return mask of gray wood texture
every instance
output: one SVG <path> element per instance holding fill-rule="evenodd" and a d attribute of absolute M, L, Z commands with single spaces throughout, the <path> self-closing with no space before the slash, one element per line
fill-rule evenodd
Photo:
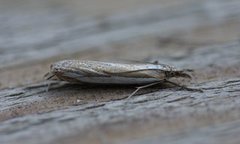
<path fill-rule="evenodd" d="M 240 28 L 239 10 L 240 4 L 237 0 L 225 1 L 221 0 L 201 1 L 190 1 L 180 1 L 176 4 L 161 5 L 161 2 L 152 1 L 143 9 L 135 10 L 135 13 L 125 10 L 114 15 L 110 14 L 106 17 L 96 18 L 96 14 L 78 17 L 71 10 L 63 12 L 65 3 L 61 3 L 57 7 L 46 7 L 50 3 L 40 3 L 41 7 L 32 13 L 23 13 L 26 6 L 10 11 L 2 6 L 0 17 L 3 21 L 0 25 L 0 105 L 0 143 L 18 144 L 33 143 L 39 144 L 44 143 L 90 143 L 94 144 L 121 143 L 137 144 L 156 143 L 184 144 L 188 143 L 231 144 L 240 144 L 240 104 L 240 44 L 239 40 Z M 43 80 L 43 76 L 49 69 L 49 65 L 57 60 L 70 59 L 113 60 L 118 58 L 145 61 L 155 61 L 170 64 L 180 68 L 189 68 L 194 69 L 192 80 L 178 79 L 171 79 L 176 82 L 191 87 L 203 89 L 204 93 L 185 91 L 173 86 L 164 84 L 141 90 L 132 99 L 123 99 L 135 90 L 134 86 L 97 86 L 75 85 L 62 82 L 52 82 Z M 34 6 L 34 1 L 31 1 L 30 6 Z M 129 6 L 129 9 L 137 8 Z M 38 20 L 37 16 L 41 16 Z"/>

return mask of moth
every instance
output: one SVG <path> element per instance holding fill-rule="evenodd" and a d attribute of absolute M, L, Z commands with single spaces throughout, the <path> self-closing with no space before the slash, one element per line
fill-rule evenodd
<path fill-rule="evenodd" d="M 93 61 L 83 60 L 64 60 L 55 63 L 50 66 L 50 72 L 45 75 L 46 80 L 53 79 L 61 81 L 66 81 L 70 83 L 85 84 L 83 83 L 92 84 L 100 84 L 104 85 L 108 84 L 109 85 L 113 84 L 124 85 L 138 85 L 137 89 L 130 95 L 127 97 L 129 98 L 137 93 L 141 89 L 155 85 L 161 83 L 168 83 L 186 90 L 193 91 L 203 91 L 198 89 L 189 88 L 178 84 L 171 81 L 168 79 L 182 77 L 191 79 L 191 76 L 187 73 L 193 71 L 189 69 L 185 69 L 179 70 L 172 66 L 156 62 L 152 63 L 136 62 L 126 62 L 122 63 L 108 62 Z"/>

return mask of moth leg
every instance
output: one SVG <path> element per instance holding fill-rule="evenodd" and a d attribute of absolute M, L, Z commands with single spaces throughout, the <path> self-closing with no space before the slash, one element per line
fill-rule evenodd
<path fill-rule="evenodd" d="M 48 92 L 51 86 L 51 83 L 48 83 L 47 85 L 46 92 Z"/>
<path fill-rule="evenodd" d="M 203 90 L 201 89 L 197 89 L 191 88 L 181 85 L 178 84 L 174 82 L 170 81 L 166 79 L 163 81 L 173 85 L 181 88 L 182 89 L 189 91 L 194 91 L 203 92 Z"/>
<path fill-rule="evenodd" d="M 162 81 L 157 81 L 159 82 L 156 82 L 145 85 L 137 87 L 137 89 L 126 98 L 128 99 L 132 97 L 132 96 L 136 94 L 139 90 L 149 87 L 150 87 L 157 84 L 162 83 Z"/>
<path fill-rule="evenodd" d="M 53 73 L 47 72 L 49 73 L 47 73 L 43 76 L 45 80 L 49 80 L 55 76 Z"/>
<path fill-rule="evenodd" d="M 45 81 L 44 84 L 45 92 L 48 92 L 51 86 L 51 83 L 49 81 Z"/>

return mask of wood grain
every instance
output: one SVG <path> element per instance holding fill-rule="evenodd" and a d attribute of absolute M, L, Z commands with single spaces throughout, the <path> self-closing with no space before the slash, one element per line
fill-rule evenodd
<path fill-rule="evenodd" d="M 25 29 L 27 39 L 32 36 L 32 41 L 24 41 L 24 37 L 18 39 L 18 34 L 24 34 L 24 21 L 18 30 L 17 13 L 1 13 L 1 17 L 15 15 L 14 20 L 5 21 L 0 26 L 0 32 L 4 32 L 0 41 L 0 123 L 0 143 L 18 144 L 33 143 L 39 144 L 44 143 L 88 143 L 92 144 L 119 143 L 141 144 L 152 143 L 159 143 L 182 144 L 189 143 L 238 144 L 240 140 L 238 136 L 240 132 L 239 126 L 240 122 L 240 55 L 239 30 L 240 26 L 239 11 L 240 4 L 237 0 L 227 1 L 188 1 L 180 2 L 169 7 L 159 9 L 161 3 L 157 6 L 150 6 L 144 10 L 133 13 L 128 12 L 118 15 L 111 15 L 102 19 L 96 19 L 92 17 L 87 20 L 77 20 L 71 24 L 67 25 L 68 15 L 62 15 L 64 11 L 58 10 L 54 13 L 45 13 L 42 17 L 51 19 L 49 27 L 46 26 L 47 21 L 43 21 L 43 26 L 35 29 L 39 34 L 34 36 L 34 31 Z M 182 79 L 171 79 L 174 81 L 189 87 L 199 88 L 203 89 L 204 93 L 185 91 L 170 85 L 163 84 L 139 91 L 136 96 L 129 99 L 123 99 L 135 90 L 135 86 L 98 86 L 76 85 L 65 83 L 45 81 L 41 78 L 49 69 L 49 65 L 57 60 L 74 58 L 81 59 L 109 60 L 120 58 L 147 61 L 153 61 L 157 60 L 163 63 L 170 64 L 180 68 L 189 68 L 194 69 L 192 82 Z M 37 15 L 34 13 L 26 18 L 30 25 L 43 20 L 30 19 Z M 12 30 L 16 30 L 12 37 L 8 35 L 11 30 L 7 31 L 5 28 L 8 24 L 13 25 Z M 51 27 L 60 21 L 66 22 L 58 28 L 63 28 L 58 30 Z M 7 39 L 13 42 L 7 44 Z M 39 22 L 37 26 L 42 26 Z"/>

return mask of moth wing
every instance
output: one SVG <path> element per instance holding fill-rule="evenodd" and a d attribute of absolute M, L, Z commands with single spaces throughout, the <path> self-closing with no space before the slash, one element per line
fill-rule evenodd
<path fill-rule="evenodd" d="M 136 76 L 142 74 L 143 76 L 143 74 L 147 76 L 149 78 L 155 78 L 161 80 L 162 80 L 166 77 L 165 76 L 164 72 L 158 69 L 142 69 L 138 70 L 127 71 L 121 72 L 110 72 L 104 71 L 104 73 L 111 75 L 120 76 L 129 77 L 133 76 L 131 77 Z"/>
<path fill-rule="evenodd" d="M 72 74 L 76 75 L 78 77 L 110 77 L 110 75 L 106 73 L 98 71 L 91 69 L 81 68 L 81 70 L 79 70 L 79 69 L 72 72 Z"/>
<path fill-rule="evenodd" d="M 118 61 L 115 62 L 123 62 L 127 64 L 161 64 L 157 61 L 151 62 L 146 61 L 142 62 L 144 61 L 130 60 L 123 60 L 121 59 Z"/>
<path fill-rule="evenodd" d="M 147 70 L 149 71 L 146 71 L 146 75 L 147 73 L 149 77 L 150 76 L 153 78 L 155 78 L 159 80 L 164 80 L 166 77 L 164 72 L 162 71 L 156 70 L 158 71 L 154 70 L 156 71 L 151 70 Z"/>

